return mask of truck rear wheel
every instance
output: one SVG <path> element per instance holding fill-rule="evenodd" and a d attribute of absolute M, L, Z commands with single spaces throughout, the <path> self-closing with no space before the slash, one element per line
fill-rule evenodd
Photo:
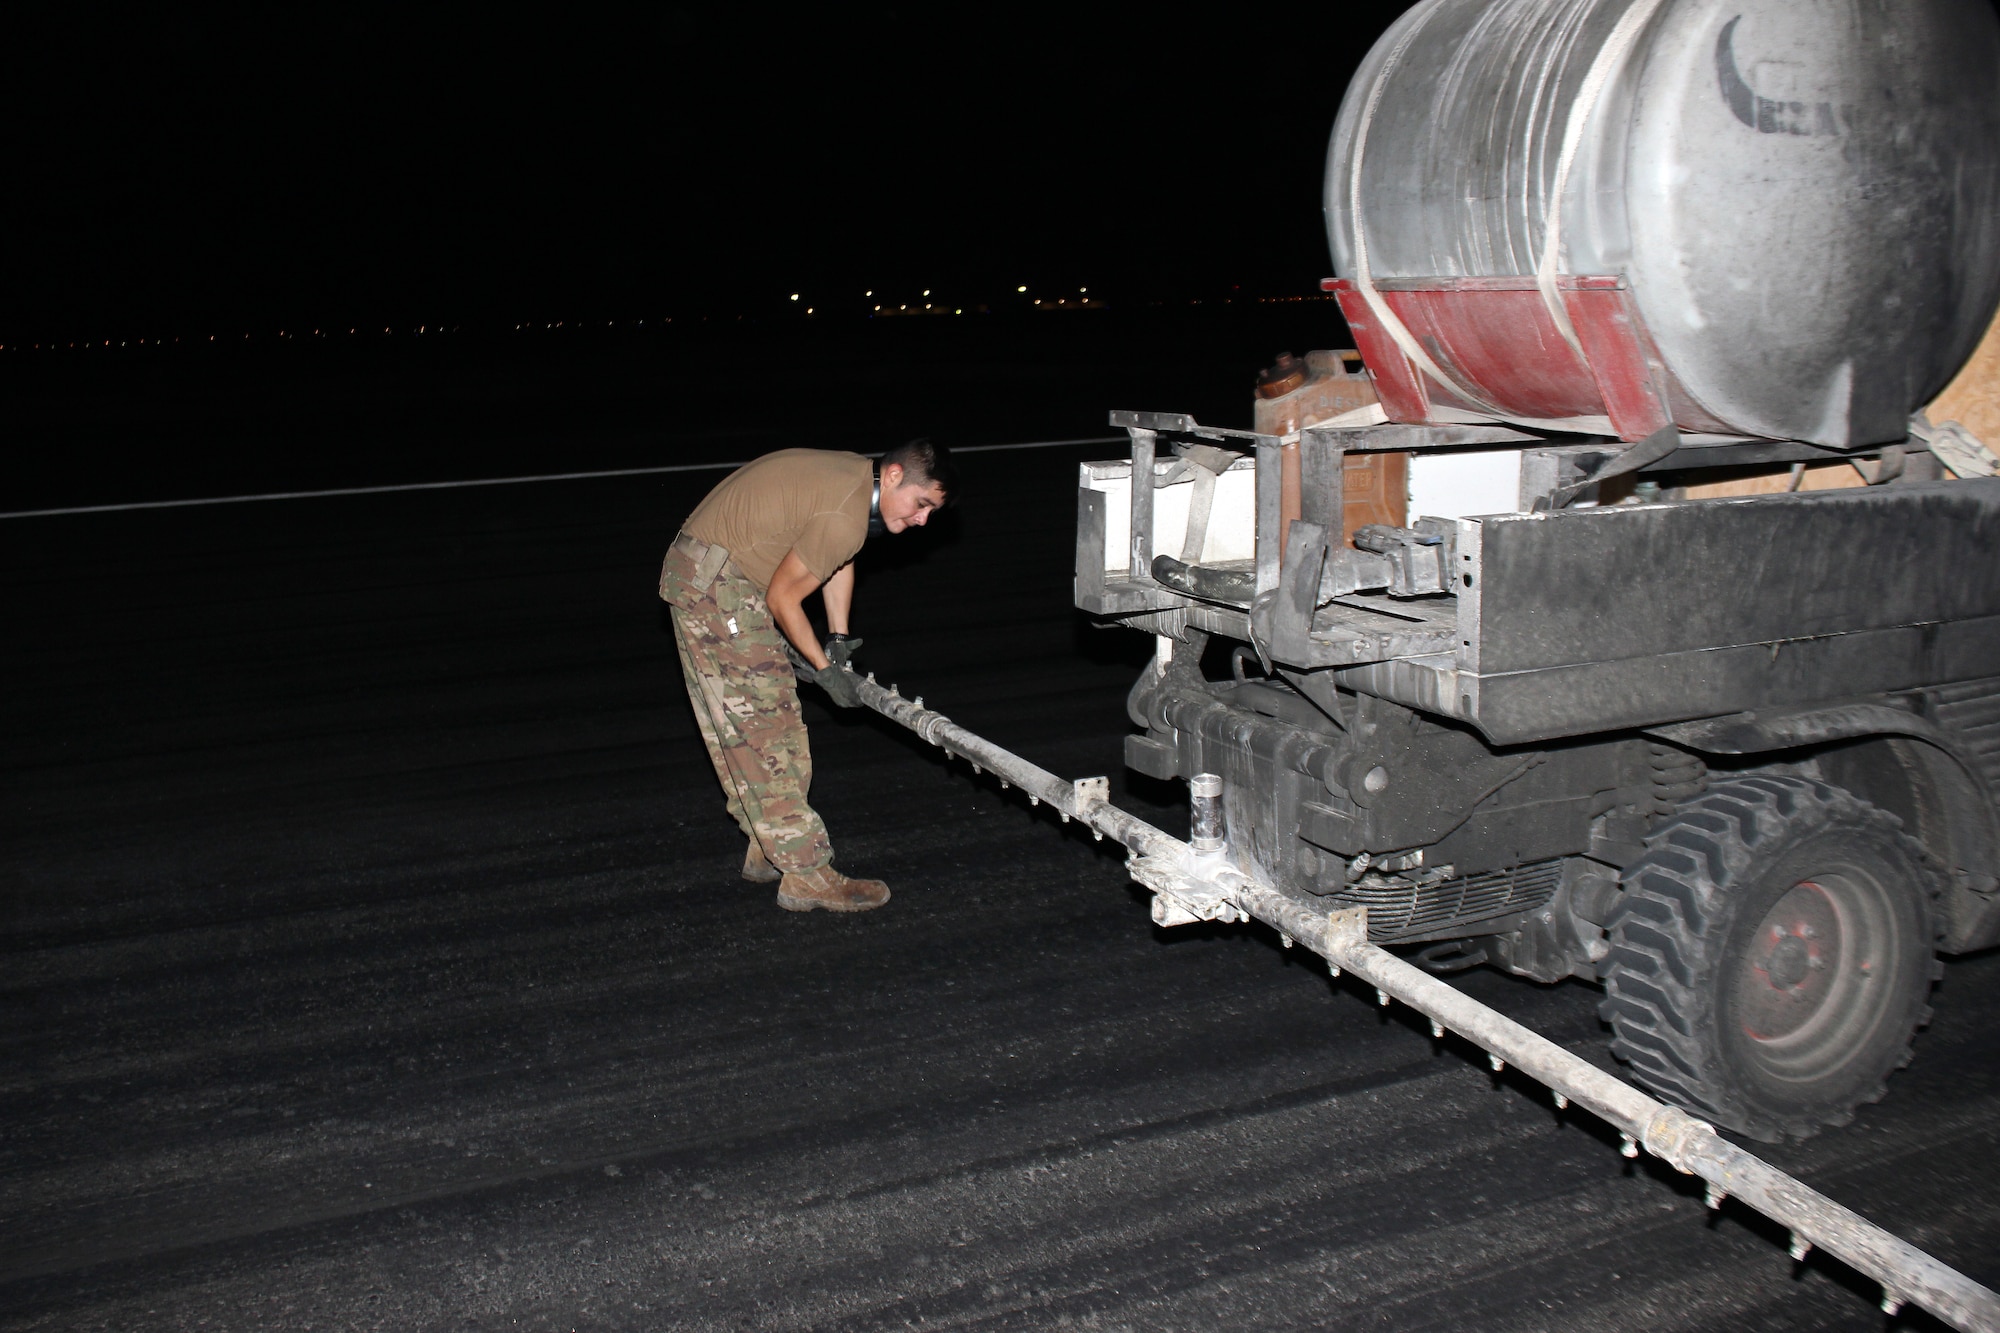
<path fill-rule="evenodd" d="M 1894 816 L 1834 786 L 1797 777 L 1753 776 L 1718 783 L 1681 807 L 1646 840 L 1648 849 L 1622 876 L 1623 891 L 1608 923 L 1609 951 L 1600 969 L 1607 993 L 1600 1012 L 1614 1030 L 1613 1053 L 1630 1064 L 1635 1078 L 1663 1097 L 1732 1130 L 1767 1142 L 1849 1122 L 1856 1106 L 1882 1097 L 1887 1074 L 1909 1061 L 1912 1034 L 1930 1017 L 1925 1003 L 1934 977 L 1933 924 L 1941 881 Z"/>

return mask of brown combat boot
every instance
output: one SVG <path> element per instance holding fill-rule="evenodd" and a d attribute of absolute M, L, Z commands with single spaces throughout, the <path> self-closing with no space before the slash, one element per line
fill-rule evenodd
<path fill-rule="evenodd" d="M 767 859 L 760 844 L 753 840 L 748 844 L 740 874 L 744 880 L 755 883 L 772 883 L 780 880 L 782 874 Z"/>
<path fill-rule="evenodd" d="M 879 880 L 848 878 L 828 864 L 805 871 L 784 873 L 776 897 L 777 905 L 789 911 L 805 912 L 818 908 L 839 912 L 860 912 L 880 907 L 890 899 L 890 889 Z"/>

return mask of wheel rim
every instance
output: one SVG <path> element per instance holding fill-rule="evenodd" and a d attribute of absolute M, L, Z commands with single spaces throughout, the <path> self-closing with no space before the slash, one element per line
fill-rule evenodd
<path fill-rule="evenodd" d="M 1868 1044 L 1883 1020 L 1899 963 L 1898 922 L 1882 885 L 1872 877 L 1848 867 L 1799 881 L 1777 899 L 1752 931 L 1738 957 L 1732 995 L 1735 1022 L 1747 1053 L 1773 1075 L 1787 1080 L 1810 1080 L 1834 1073 Z"/>

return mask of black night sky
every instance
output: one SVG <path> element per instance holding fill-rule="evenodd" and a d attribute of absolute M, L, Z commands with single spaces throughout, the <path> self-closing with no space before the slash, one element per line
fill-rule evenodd
<path fill-rule="evenodd" d="M 864 291 L 936 292 L 970 304 L 1028 284 L 1141 300 L 1208 290 L 1309 291 L 1328 266 L 1317 201 L 1325 142 L 1350 70 L 1402 5 L 1375 3 L 1304 12 L 1225 10 L 1176 19 L 1157 9 L 1017 12 L 857 6 L 798 11 L 735 7 L 284 7 L 12 10 L 2 92 L 10 140 L 0 331 L 8 340 L 116 338 L 307 326 L 774 313 L 795 290 L 820 309 L 861 311 Z"/>

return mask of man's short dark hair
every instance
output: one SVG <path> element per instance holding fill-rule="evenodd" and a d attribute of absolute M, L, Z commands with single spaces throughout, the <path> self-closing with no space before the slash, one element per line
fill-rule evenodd
<path fill-rule="evenodd" d="M 935 483 L 943 491 L 947 504 L 957 494 L 956 470 L 948 448 L 927 438 L 917 438 L 888 450 L 882 457 L 880 465 L 883 469 L 892 464 L 902 465 L 905 475 L 905 484 L 912 482 L 922 485 Z"/>

